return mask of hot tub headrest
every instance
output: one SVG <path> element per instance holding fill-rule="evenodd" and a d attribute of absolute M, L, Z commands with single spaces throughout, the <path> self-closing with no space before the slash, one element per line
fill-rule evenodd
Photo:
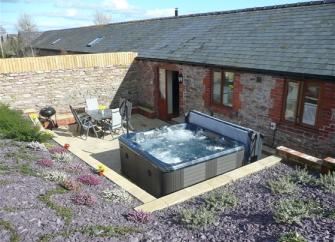
<path fill-rule="evenodd" d="M 250 161 L 252 153 L 260 152 L 259 147 L 256 147 L 256 141 L 261 139 L 261 135 L 257 132 L 251 129 L 247 128 L 228 122 L 224 121 L 197 111 L 192 110 L 186 115 L 185 120 L 186 123 L 191 123 L 206 129 L 220 134 L 238 141 L 244 144 L 245 149 L 245 153 L 244 162 L 248 163 Z M 256 156 L 260 156 L 258 153 Z"/>

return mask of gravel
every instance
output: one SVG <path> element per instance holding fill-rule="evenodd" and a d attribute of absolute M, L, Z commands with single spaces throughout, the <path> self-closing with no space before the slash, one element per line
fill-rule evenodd
<path fill-rule="evenodd" d="M 217 221 L 207 228 L 189 229 L 179 223 L 179 212 L 186 208 L 199 208 L 204 205 L 204 199 L 208 193 L 178 205 L 153 213 L 153 219 L 146 224 L 138 224 L 134 222 L 127 221 L 125 215 L 141 203 L 134 198 L 128 203 L 105 200 L 101 195 L 103 190 L 117 188 L 119 187 L 102 176 L 102 184 L 95 186 L 82 185 L 82 190 L 90 193 L 97 198 L 97 202 L 92 207 L 75 205 L 71 200 L 73 192 L 69 192 L 52 196 L 52 201 L 57 204 L 71 209 L 73 213 L 73 218 L 69 225 L 65 224 L 62 218 L 38 199 L 38 196 L 59 187 L 57 183 L 43 180 L 43 178 L 20 174 L 18 171 L 0 172 L 0 180 L 10 181 L 10 184 L 0 184 L 0 220 L 9 221 L 20 235 L 21 241 L 37 241 L 43 235 L 79 228 L 90 225 L 123 226 L 136 228 L 142 231 L 110 238 L 90 237 L 79 232 L 71 234 L 65 238 L 61 236 L 55 237 L 50 241 L 130 241 L 134 242 L 141 241 L 277 241 L 281 234 L 295 230 L 310 241 L 335 241 L 335 221 L 321 216 L 304 219 L 301 224 L 278 224 L 273 217 L 274 204 L 281 198 L 309 199 L 319 202 L 325 208 L 329 209 L 334 207 L 335 201 L 335 195 L 318 187 L 305 185 L 299 185 L 299 191 L 291 195 L 273 195 L 266 186 L 266 181 L 292 172 L 295 169 L 285 164 L 281 164 L 252 175 L 220 188 L 214 192 L 232 191 L 239 199 L 238 205 L 216 213 Z M 26 143 L 15 142 L 7 140 L 0 140 L 0 164 L 12 166 L 29 163 L 34 170 L 40 173 L 46 170 L 57 170 L 65 172 L 75 180 L 79 175 L 93 173 L 84 162 L 75 157 L 73 163 L 82 163 L 84 168 L 81 174 L 67 173 L 66 168 L 71 164 L 64 164 L 55 162 L 53 168 L 48 168 L 38 165 L 37 160 L 44 158 L 51 159 L 49 152 L 38 150 L 29 150 Z M 0 226 L 0 235 L 1 241 L 9 241 L 11 233 Z M 16 159 L 13 153 L 27 150 L 31 157 Z"/>

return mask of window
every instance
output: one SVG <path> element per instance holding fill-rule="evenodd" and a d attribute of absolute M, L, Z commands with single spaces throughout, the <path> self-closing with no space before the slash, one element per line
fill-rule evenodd
<path fill-rule="evenodd" d="M 51 43 L 51 45 L 55 45 L 57 43 L 62 39 L 59 38 L 55 40 Z"/>
<path fill-rule="evenodd" d="M 284 112 L 284 119 L 295 123 L 300 124 L 312 126 L 316 126 L 319 99 L 320 91 L 320 86 L 318 83 L 314 83 L 298 81 L 289 81 L 287 84 L 287 89 L 286 104 Z"/>
<path fill-rule="evenodd" d="M 104 37 L 97 37 L 97 38 L 93 40 L 87 44 L 87 47 L 91 47 L 99 43 L 103 38 Z"/>
<path fill-rule="evenodd" d="M 212 101 L 214 104 L 218 104 L 230 107 L 232 107 L 233 103 L 233 98 L 234 80 L 235 76 L 233 72 L 214 71 L 213 73 L 212 88 Z"/>

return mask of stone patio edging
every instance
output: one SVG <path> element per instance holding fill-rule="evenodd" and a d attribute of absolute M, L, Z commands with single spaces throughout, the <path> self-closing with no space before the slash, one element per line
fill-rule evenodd
<path fill-rule="evenodd" d="M 281 162 L 282 158 L 275 156 L 270 156 L 263 159 L 241 167 L 234 170 L 197 184 L 183 189 L 160 198 L 154 200 L 139 206 L 134 209 L 138 211 L 152 212 L 163 209 L 190 199 L 194 197 L 218 188 L 231 182 L 267 168 L 277 164 Z"/>

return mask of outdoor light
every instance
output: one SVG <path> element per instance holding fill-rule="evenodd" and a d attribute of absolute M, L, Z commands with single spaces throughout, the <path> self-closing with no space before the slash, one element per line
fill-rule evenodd
<path fill-rule="evenodd" d="M 183 76 L 181 72 L 179 72 L 178 77 L 179 83 L 183 83 Z"/>

